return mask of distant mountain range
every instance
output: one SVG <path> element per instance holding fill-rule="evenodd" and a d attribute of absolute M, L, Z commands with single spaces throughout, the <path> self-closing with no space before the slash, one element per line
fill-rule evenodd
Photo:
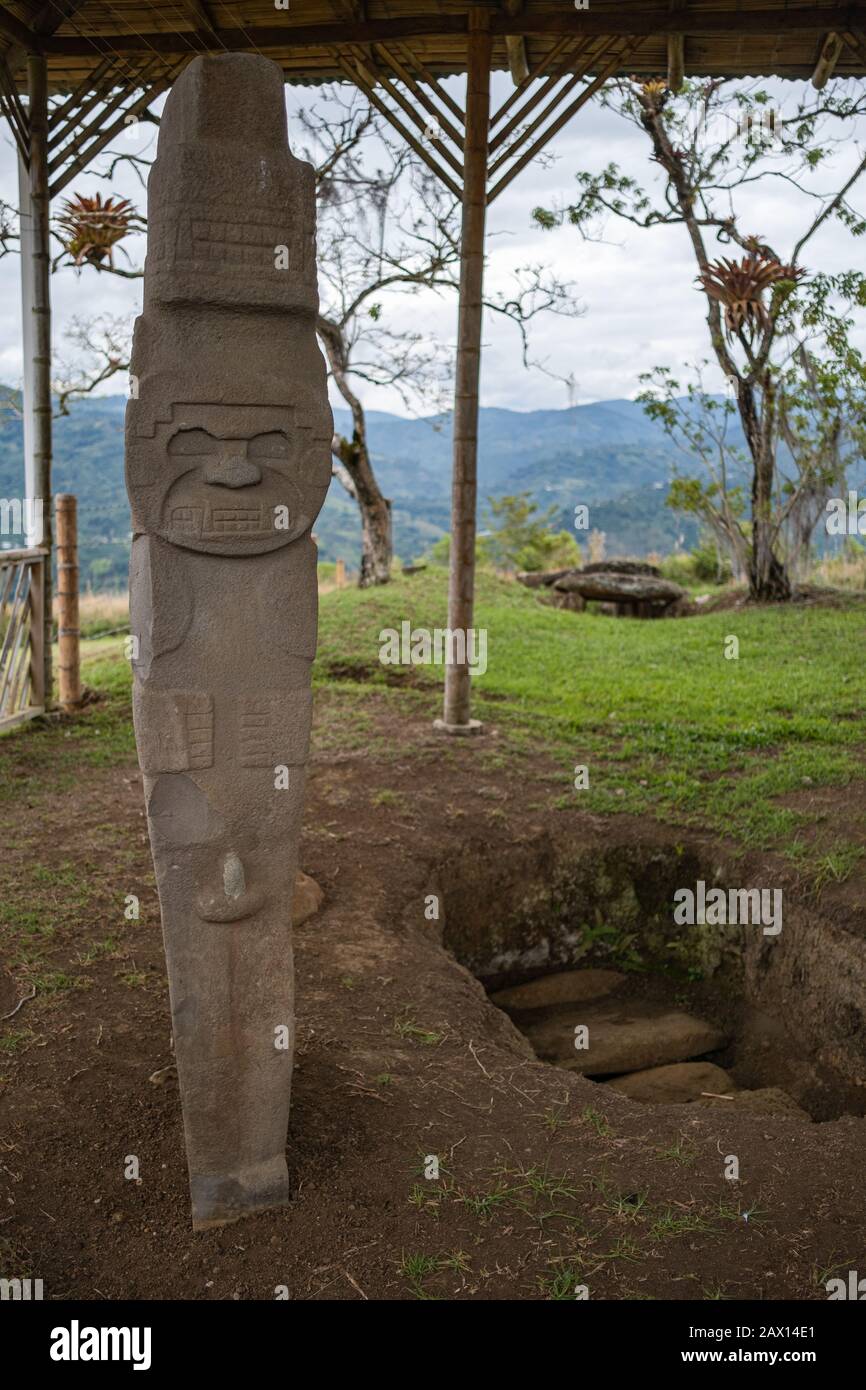
<path fill-rule="evenodd" d="M 695 520 L 677 516 L 664 504 L 674 462 L 684 462 L 663 432 L 634 401 L 614 400 L 565 409 L 523 412 L 488 407 L 480 412 L 479 482 L 480 522 L 484 528 L 486 498 L 530 491 L 543 509 L 556 506 L 556 526 L 571 529 L 576 504 L 585 503 L 590 507 L 590 526 L 606 533 L 608 555 L 671 551 L 677 543 L 690 547 L 697 537 Z M 55 424 L 54 489 L 78 496 L 82 586 L 97 589 L 125 585 L 128 558 L 129 516 L 123 478 L 123 426 L 125 396 L 108 396 L 77 401 Z M 451 455 L 450 414 L 415 420 L 372 411 L 367 418 L 374 465 L 381 487 L 393 504 L 395 551 L 405 561 L 416 559 L 449 528 Z M 322 560 L 345 559 L 350 570 L 357 565 L 360 530 L 356 505 L 335 479 L 315 528 Z M 22 426 L 13 412 L 0 412 L 0 499 L 23 495 Z M 350 429 L 348 413 L 335 411 L 337 429 Z M 3 545 L 21 541 L 4 535 Z"/>

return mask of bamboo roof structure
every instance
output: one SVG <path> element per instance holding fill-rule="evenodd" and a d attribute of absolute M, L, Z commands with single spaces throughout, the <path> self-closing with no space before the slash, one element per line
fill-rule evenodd
<path fill-rule="evenodd" d="M 837 77 L 866 74 L 866 4 L 821 0 L 589 0 L 582 9 L 568 0 L 294 0 L 4 0 L 0 6 L 0 54 L 10 75 L 20 80 L 27 51 L 45 53 L 51 93 L 70 93 L 83 84 L 103 81 L 108 60 L 119 70 L 135 68 L 152 76 L 204 52 L 245 51 L 263 54 L 280 64 L 289 83 L 314 84 L 346 77 L 342 60 L 360 50 L 374 70 L 380 45 L 420 74 L 440 77 L 466 71 L 470 11 L 487 11 L 492 40 L 491 68 L 515 72 L 547 69 L 552 58 L 561 56 L 576 69 L 599 40 L 632 38 L 616 71 L 658 76 L 668 71 L 672 48 L 678 50 L 686 75 L 811 77 L 819 64 L 828 36 L 836 35 L 841 44 L 833 65 Z"/>

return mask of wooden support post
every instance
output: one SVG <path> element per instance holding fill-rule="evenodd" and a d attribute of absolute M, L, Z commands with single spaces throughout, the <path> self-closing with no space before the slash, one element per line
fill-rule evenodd
<path fill-rule="evenodd" d="M 29 617 L 30 645 L 29 679 L 30 688 L 29 705 L 37 709 L 44 709 L 46 705 L 44 648 L 45 642 L 44 609 L 44 578 L 47 565 L 47 556 L 40 559 L 35 559 L 31 568 L 29 598 L 30 612 Z"/>
<path fill-rule="evenodd" d="M 505 42 L 510 72 L 514 85 L 518 86 L 527 80 L 529 72 L 525 39 L 521 36 L 506 36 Z"/>
<path fill-rule="evenodd" d="M 79 601 L 79 577 L 77 531 L 77 505 L 75 495 L 59 494 L 56 499 L 57 590 L 58 604 L 58 673 L 59 703 L 62 709 L 68 711 L 76 708 L 81 704 Z"/>
<path fill-rule="evenodd" d="M 478 420 L 489 115 L 491 42 L 488 11 L 476 8 L 469 11 L 468 55 L 457 355 L 453 425 L 453 463 L 448 626 L 452 633 L 463 632 L 468 650 L 468 632 L 473 623 L 476 525 Z M 477 721 L 470 721 L 470 672 L 466 650 L 463 661 L 446 664 L 444 714 L 437 726 L 450 733 L 466 734 L 481 728 Z"/>
<path fill-rule="evenodd" d="M 822 42 L 819 57 L 811 79 L 813 88 L 820 91 L 825 87 L 828 81 L 833 74 L 844 47 L 844 41 L 838 34 L 830 32 L 826 35 Z"/>
<path fill-rule="evenodd" d="M 27 61 L 28 73 L 30 153 L 29 164 L 29 231 L 30 255 L 22 257 L 21 273 L 28 281 L 22 299 L 23 311 L 30 319 L 29 333 L 25 328 L 24 338 L 29 348 L 24 374 L 25 388 L 29 385 L 29 397 L 25 407 L 29 416 L 29 443 L 32 450 L 32 490 L 29 494 L 41 507 L 41 535 L 26 538 L 28 545 L 37 544 L 47 551 L 42 585 L 44 690 L 46 706 L 51 701 L 52 683 L 51 630 L 52 625 L 51 522 L 51 477 L 52 443 L 50 263 L 49 219 L 50 201 L 47 166 L 48 118 L 47 65 L 44 55 L 30 54 Z"/>
<path fill-rule="evenodd" d="M 516 88 L 526 81 L 529 74 L 529 69 L 525 39 L 521 36 L 505 36 L 505 42 L 510 74 Z M 523 11 L 523 0 L 503 0 L 502 8 L 507 15 L 513 17 Z"/>
<path fill-rule="evenodd" d="M 679 92 L 683 85 L 685 73 L 685 36 L 681 33 L 668 34 L 667 47 L 668 70 L 667 77 L 667 85 L 670 90 L 675 93 Z"/>
<path fill-rule="evenodd" d="M 345 561 L 339 557 L 335 563 L 335 582 L 338 589 L 345 587 L 346 581 L 346 574 Z"/>
<path fill-rule="evenodd" d="M 22 402 L 24 461 L 24 494 L 27 499 L 34 499 L 37 494 L 34 457 L 33 432 L 33 307 L 32 303 L 33 221 L 30 194 L 29 151 L 29 134 L 27 144 L 27 157 L 18 160 L 19 191 L 20 258 L 19 267 L 21 298 L 22 345 Z M 40 545 L 42 541 L 41 519 L 38 536 L 33 529 L 38 519 L 30 501 L 27 506 L 27 519 L 25 523 L 25 544 L 28 548 Z"/>

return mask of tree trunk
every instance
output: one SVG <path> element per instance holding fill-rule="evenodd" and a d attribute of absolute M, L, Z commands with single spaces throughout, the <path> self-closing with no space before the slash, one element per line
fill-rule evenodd
<path fill-rule="evenodd" d="M 366 445 L 356 430 L 351 441 L 342 436 L 335 436 L 334 451 L 350 477 L 361 515 L 362 533 L 359 584 L 361 588 L 389 583 L 392 558 L 392 528 L 390 500 L 382 495 L 371 466 Z"/>
<path fill-rule="evenodd" d="M 752 382 L 739 373 L 724 341 L 719 302 L 705 292 L 708 311 L 707 322 L 715 355 L 722 371 L 736 383 L 738 410 L 753 463 L 752 492 L 752 544 L 749 559 L 749 596 L 756 601 L 788 601 L 793 593 L 785 564 L 775 554 L 773 547 L 777 529 L 773 521 L 772 494 L 774 467 L 775 391 L 769 370 L 764 370 L 761 382 L 762 408 L 759 416 Z M 657 104 L 646 97 L 643 102 L 642 122 L 652 141 L 655 156 L 667 175 L 679 209 L 688 231 L 699 270 L 706 272 L 709 262 L 696 209 L 700 202 L 700 190 L 689 183 L 685 162 L 679 158 Z"/>
<path fill-rule="evenodd" d="M 759 421 L 752 384 L 742 380 L 738 381 L 738 406 L 753 464 L 751 501 L 752 507 L 752 539 L 749 566 L 749 597 L 755 601 L 768 602 L 789 601 L 792 595 L 790 579 L 785 565 L 774 552 L 775 527 L 773 522 L 772 491 L 774 472 L 774 454 L 772 432 L 774 405 L 772 384 L 767 373 L 763 383 L 763 407 Z"/>
<path fill-rule="evenodd" d="M 389 583 L 392 558 L 391 502 L 381 492 L 372 467 L 367 443 L 366 422 L 363 406 L 349 385 L 350 361 L 344 325 L 319 315 L 317 329 L 336 385 L 351 411 L 353 422 L 352 440 L 335 433 L 332 443 L 332 452 L 348 475 L 352 494 L 360 507 L 362 528 L 362 544 L 359 577 L 359 588 Z"/>

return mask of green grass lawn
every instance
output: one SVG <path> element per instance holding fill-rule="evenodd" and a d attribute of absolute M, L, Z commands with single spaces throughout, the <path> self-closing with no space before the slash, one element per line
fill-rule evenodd
<path fill-rule="evenodd" d="M 861 719 L 866 705 L 866 607 L 854 601 L 842 607 L 791 606 L 730 611 L 681 620 L 637 621 L 553 609 L 522 586 L 480 575 L 475 623 L 488 631 L 488 670 L 473 680 L 478 715 L 546 746 L 562 766 L 560 804 L 600 811 L 627 811 L 717 828 L 752 846 L 781 848 L 790 856 L 808 858 L 808 846 L 800 834 L 808 819 L 777 804 L 775 798 L 811 785 L 843 785 L 866 776 Z M 443 570 L 430 570 L 375 591 L 343 590 L 322 599 L 317 679 L 324 682 L 329 664 L 356 663 L 379 669 L 379 631 L 408 619 L 415 627 L 445 626 L 447 579 Z M 588 765 L 590 789 L 574 791 L 572 768 Z M 839 872 L 855 857 L 855 848 L 842 842 L 837 849 Z M 727 638 L 738 638 L 739 658 L 726 659 Z M 438 687 L 441 671 L 418 667 Z"/>
<path fill-rule="evenodd" d="M 619 620 L 552 609 L 523 586 L 480 575 L 475 624 L 488 632 L 488 670 L 473 680 L 477 715 L 505 731 L 510 749 L 541 748 L 552 758 L 551 799 L 559 807 L 635 813 L 719 830 L 746 846 L 779 849 L 819 875 L 843 878 L 860 856 L 855 839 L 841 835 L 817 857 L 809 837 L 809 816 L 779 804 L 778 797 L 818 786 L 843 786 L 866 777 L 861 720 L 866 702 L 866 607 L 854 600 L 840 607 L 793 606 L 730 611 L 671 621 Z M 435 567 L 380 589 L 331 591 L 321 597 L 319 647 L 314 679 L 319 689 L 328 688 L 334 716 L 323 736 L 330 747 L 365 730 L 363 704 L 372 697 L 432 716 L 438 712 L 441 668 L 416 667 L 417 685 L 396 688 L 385 679 L 394 669 L 379 665 L 380 631 L 408 620 L 416 627 L 446 626 L 447 574 Z M 38 784 L 50 766 L 53 786 L 71 783 L 79 766 L 104 766 L 134 756 L 129 706 L 129 673 L 120 636 L 82 643 L 83 680 L 109 696 L 74 725 L 31 727 L 8 736 L 27 741 L 26 769 L 12 781 L 5 778 L 0 798 L 21 794 L 23 780 Z M 589 790 L 574 790 L 573 771 L 578 764 L 589 767 Z M 730 636 L 739 639 L 739 659 L 726 659 L 725 650 Z"/>

